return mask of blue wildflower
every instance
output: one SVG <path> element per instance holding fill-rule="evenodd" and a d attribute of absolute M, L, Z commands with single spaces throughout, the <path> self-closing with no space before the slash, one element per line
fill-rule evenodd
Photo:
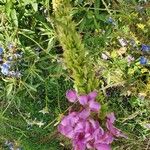
<path fill-rule="evenodd" d="M 141 56 L 140 59 L 140 64 L 143 65 L 147 64 L 148 61 L 147 58 L 146 58 L 143 56 Z"/>
<path fill-rule="evenodd" d="M 143 44 L 142 45 L 142 51 L 145 52 L 150 52 L 150 46 Z"/>
<path fill-rule="evenodd" d="M 3 49 L 4 48 L 0 47 L 0 55 L 4 54 L 3 53 Z"/>
<path fill-rule="evenodd" d="M 5 144 L 8 148 L 10 150 L 14 150 L 14 144 L 12 142 L 8 141 L 6 141 Z"/>
<path fill-rule="evenodd" d="M 109 16 L 108 21 L 109 23 L 113 23 L 115 21 L 110 17 Z"/>
<path fill-rule="evenodd" d="M 116 22 L 112 19 L 114 18 L 109 17 L 107 20 L 107 23 L 109 23 L 113 25 L 116 25 Z"/>
<path fill-rule="evenodd" d="M 11 66 L 7 63 L 9 62 L 6 62 L 2 64 L 1 69 L 1 73 L 5 75 L 8 75 L 10 67 Z"/>

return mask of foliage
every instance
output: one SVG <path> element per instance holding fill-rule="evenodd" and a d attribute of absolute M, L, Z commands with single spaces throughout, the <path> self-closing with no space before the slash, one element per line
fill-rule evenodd
<path fill-rule="evenodd" d="M 111 0 L 76 0 L 72 1 L 66 0 L 53 0 L 53 2 L 48 0 L 19 0 L 0 0 L 0 72 L 0 149 L 9 149 L 10 147 L 21 148 L 28 150 L 37 150 L 35 149 L 49 150 L 70 149 L 70 143 L 58 134 L 57 127 L 62 117 L 71 108 L 65 98 L 65 94 L 66 90 L 74 87 L 80 94 L 86 94 L 96 89 L 99 93 L 97 100 L 101 102 L 103 106 L 101 111 L 105 114 L 99 114 L 101 120 L 105 115 L 106 111 L 114 112 L 117 119 L 117 127 L 127 134 L 128 139 L 122 139 L 114 142 L 113 150 L 130 149 L 149 149 L 150 119 L 149 103 L 150 95 L 150 70 L 149 66 L 150 54 L 149 46 L 150 28 L 150 15 L 149 2 L 145 0 Z"/>

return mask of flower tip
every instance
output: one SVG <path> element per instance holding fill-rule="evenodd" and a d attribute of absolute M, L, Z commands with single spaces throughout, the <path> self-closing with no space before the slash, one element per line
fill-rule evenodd
<path fill-rule="evenodd" d="M 66 93 L 66 98 L 71 102 L 76 102 L 77 98 L 77 94 L 75 90 L 68 90 Z"/>
<path fill-rule="evenodd" d="M 84 106 L 85 105 L 87 105 L 88 101 L 88 96 L 86 95 L 82 95 L 78 97 L 79 103 Z"/>
<path fill-rule="evenodd" d="M 95 99 L 97 96 L 98 95 L 97 91 L 92 91 L 94 92 L 90 92 L 88 95 L 90 99 Z"/>
<path fill-rule="evenodd" d="M 89 107 L 91 110 L 91 111 L 95 112 L 99 112 L 99 111 L 101 107 L 101 106 L 98 102 L 92 101 L 89 102 Z"/>
<path fill-rule="evenodd" d="M 4 48 L 0 47 L 0 55 L 4 54 L 3 53 L 3 49 Z"/>
<path fill-rule="evenodd" d="M 141 56 L 140 59 L 140 64 L 143 65 L 147 64 L 148 62 L 147 58 L 143 56 Z"/>
<path fill-rule="evenodd" d="M 142 43 L 142 48 L 141 48 L 143 52 L 149 52 L 150 50 L 150 46 L 143 44 Z"/>
<path fill-rule="evenodd" d="M 106 144 L 99 144 L 97 145 L 96 146 L 97 150 L 111 150 L 111 149 L 110 145 Z"/>
<path fill-rule="evenodd" d="M 116 118 L 114 114 L 114 112 L 109 113 L 107 116 L 107 120 L 108 118 L 110 122 L 113 123 L 115 122 Z"/>

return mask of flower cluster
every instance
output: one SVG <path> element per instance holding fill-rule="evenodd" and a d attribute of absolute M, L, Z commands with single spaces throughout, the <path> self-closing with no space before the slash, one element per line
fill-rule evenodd
<path fill-rule="evenodd" d="M 148 45 L 142 44 L 142 51 L 145 52 L 150 52 L 150 46 Z"/>
<path fill-rule="evenodd" d="M 0 64 L 1 72 L 2 74 L 9 77 L 14 77 L 19 78 L 21 75 L 19 71 L 14 71 L 14 69 L 12 69 L 16 64 L 17 60 L 23 56 L 17 52 L 13 53 L 15 52 L 10 52 L 5 54 L 4 51 L 4 50 L 1 46 L 0 48 L 0 58 L 1 66 Z M 9 50 L 12 50 L 13 48 L 12 44 L 11 46 L 8 47 Z"/>
<path fill-rule="evenodd" d="M 150 46 L 143 44 L 142 43 L 142 48 L 141 49 L 143 53 L 150 53 Z M 140 63 L 141 65 L 145 65 L 148 64 L 148 60 L 145 56 L 141 56 L 140 59 Z"/>
<path fill-rule="evenodd" d="M 107 115 L 106 122 L 106 131 L 102 128 L 99 122 L 93 119 L 90 115 L 91 112 L 99 113 L 100 109 L 101 108 L 99 103 L 95 101 L 97 94 L 98 93 L 94 91 L 86 95 L 84 95 L 78 96 L 75 90 L 68 90 L 66 94 L 67 99 L 71 102 L 76 102 L 78 101 L 83 107 L 83 109 L 78 112 L 76 111 L 70 112 L 69 115 L 64 117 L 58 127 L 59 132 L 63 135 L 70 139 L 71 139 L 74 150 L 97 149 L 95 150 L 111 150 L 110 144 L 112 143 L 115 138 L 120 137 L 127 137 L 121 133 L 121 131 L 114 126 L 115 118 L 114 113 L 111 113 Z"/>
<path fill-rule="evenodd" d="M 15 143 L 10 141 L 6 140 L 4 144 L 5 149 L 7 146 L 8 150 L 23 150 L 23 148 L 21 147 L 16 146 L 18 147 L 16 147 Z"/>

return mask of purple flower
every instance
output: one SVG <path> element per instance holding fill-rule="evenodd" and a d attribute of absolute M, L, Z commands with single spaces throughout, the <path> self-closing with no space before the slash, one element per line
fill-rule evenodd
<path fill-rule="evenodd" d="M 89 98 L 95 100 L 95 99 L 97 96 L 98 95 L 96 91 L 92 91 L 94 92 L 90 92 L 88 95 Z"/>
<path fill-rule="evenodd" d="M 130 63 L 135 60 L 134 57 L 133 57 L 130 55 L 128 55 L 127 58 L 126 58 L 128 63 Z"/>
<path fill-rule="evenodd" d="M 86 150 L 86 141 L 85 141 L 83 133 L 77 133 L 75 139 L 73 141 L 73 146 L 74 150 Z"/>
<path fill-rule="evenodd" d="M 84 109 L 79 113 L 79 117 L 83 119 L 87 119 L 90 115 L 90 113 L 89 109 Z"/>
<path fill-rule="evenodd" d="M 3 53 L 3 49 L 4 48 L 0 47 L 0 55 L 4 54 Z"/>
<path fill-rule="evenodd" d="M 80 104 L 84 106 L 87 105 L 89 100 L 87 95 L 82 95 L 78 97 L 79 101 Z"/>
<path fill-rule="evenodd" d="M 148 59 L 143 56 L 141 56 L 140 59 L 140 64 L 143 65 L 147 64 L 148 63 Z"/>
<path fill-rule="evenodd" d="M 110 145 L 106 144 L 97 144 L 96 147 L 97 150 L 111 150 L 111 149 Z"/>
<path fill-rule="evenodd" d="M 122 130 L 120 130 L 113 125 L 116 119 L 114 115 L 114 113 L 111 113 L 107 115 L 107 117 L 106 126 L 109 131 L 113 136 L 118 137 L 122 137 L 126 138 L 128 137 L 124 135 L 121 131 Z"/>
<path fill-rule="evenodd" d="M 71 102 L 76 102 L 77 100 L 77 94 L 75 90 L 68 90 L 66 93 L 66 98 Z"/>
<path fill-rule="evenodd" d="M 7 62 L 6 62 L 2 64 L 1 69 L 1 73 L 5 75 L 8 75 L 10 67 L 10 64 Z"/>
<path fill-rule="evenodd" d="M 105 132 L 100 138 L 99 143 L 107 144 L 111 144 L 112 143 L 114 139 L 113 135 L 109 132 Z"/>
<path fill-rule="evenodd" d="M 141 48 L 143 52 L 150 52 L 150 46 L 143 44 L 142 43 L 142 48 Z"/>
<path fill-rule="evenodd" d="M 74 102 L 78 100 L 80 104 L 84 106 L 83 109 L 78 112 L 72 112 L 63 118 L 58 127 L 58 131 L 63 135 L 70 139 L 72 141 L 73 149 L 76 150 L 84 150 L 88 149 L 103 150 L 111 150 L 110 144 L 111 144 L 116 137 L 126 137 L 121 131 L 114 126 L 115 121 L 116 119 L 114 113 L 111 113 L 107 115 L 107 119 L 106 123 L 107 131 L 104 131 L 99 122 L 93 119 L 92 119 L 90 115 L 91 111 L 98 112 L 100 109 L 100 105 L 99 103 L 95 101 L 97 95 L 96 91 L 91 92 L 87 95 L 84 95 L 78 96 L 75 90 L 68 90 L 66 94 L 67 99 L 71 102 Z"/>
<path fill-rule="evenodd" d="M 112 123 L 114 123 L 116 119 L 116 118 L 113 112 L 111 112 L 111 113 L 107 115 L 107 119 Z"/>
<path fill-rule="evenodd" d="M 93 101 L 89 101 L 89 107 L 91 111 L 95 112 L 99 112 L 101 106 L 100 105 L 98 102 L 91 100 Z"/>
<path fill-rule="evenodd" d="M 80 118 L 76 115 L 79 113 L 75 112 L 70 113 L 68 116 L 66 116 L 64 117 L 58 127 L 58 131 L 65 136 L 69 138 L 73 138 L 74 136 L 74 128 L 77 123 L 79 119 Z"/>
<path fill-rule="evenodd" d="M 78 97 L 79 101 L 80 104 L 84 106 L 89 108 L 91 111 L 95 112 L 99 112 L 100 108 L 100 104 L 99 103 L 95 101 L 96 95 L 97 97 L 97 93 L 98 92 L 94 91 L 92 92 L 87 95 L 82 95 Z"/>

